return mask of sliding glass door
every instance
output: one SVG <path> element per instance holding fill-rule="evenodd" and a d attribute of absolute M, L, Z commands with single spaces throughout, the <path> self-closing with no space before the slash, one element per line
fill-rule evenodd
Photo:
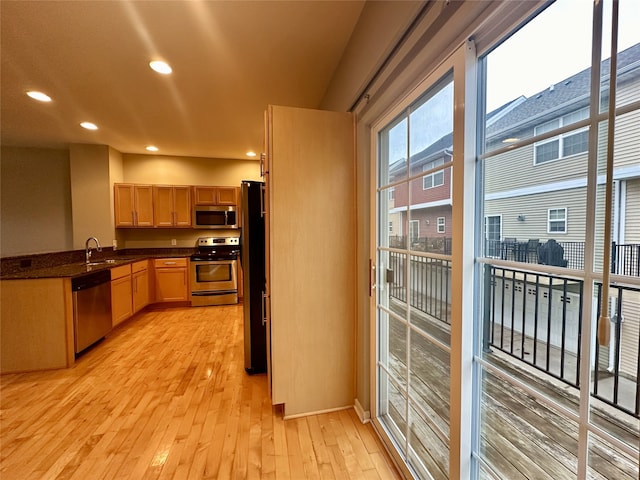
<path fill-rule="evenodd" d="M 458 87 L 456 72 L 463 69 L 466 48 L 462 49 L 429 77 L 422 86 L 422 94 L 388 118 L 378 132 L 379 154 L 376 191 L 377 197 L 377 298 L 376 311 L 377 333 L 377 418 L 410 470 L 419 477 L 445 479 L 452 475 L 450 448 L 452 437 L 460 436 L 459 429 L 453 434 L 450 430 L 452 406 L 451 377 L 452 351 L 451 340 L 453 311 L 452 302 L 459 295 L 453 294 L 454 278 L 452 268 L 453 232 L 459 219 L 453 207 L 453 198 L 456 161 L 463 161 L 455 155 L 462 139 L 454 132 L 456 96 L 462 95 L 463 88 Z M 457 419 L 460 399 L 454 401 Z M 460 345 L 455 345 L 452 350 L 459 353 Z M 458 471 L 457 459 L 453 470 Z"/>
<path fill-rule="evenodd" d="M 374 124 L 375 179 L 372 183 L 377 206 L 372 211 L 376 242 L 371 256 L 375 265 L 375 333 L 373 421 L 406 469 L 405 474 L 428 479 L 471 478 L 494 479 L 637 479 L 639 474 L 640 405 L 640 161 L 640 10 L 634 0 L 581 2 L 557 0 L 500 38 L 484 42 L 480 56 L 470 41 L 458 48 L 401 102 Z"/>

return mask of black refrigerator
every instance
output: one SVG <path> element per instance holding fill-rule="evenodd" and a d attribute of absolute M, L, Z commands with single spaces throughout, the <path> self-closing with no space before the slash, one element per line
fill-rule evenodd
<path fill-rule="evenodd" d="M 266 284 L 265 265 L 265 232 L 264 209 L 264 182 L 244 180 L 241 185 L 242 205 L 241 263 L 243 271 L 244 305 L 244 347 L 245 369 L 249 374 L 263 373 L 267 371 L 266 344 L 266 328 L 263 304 Z"/>

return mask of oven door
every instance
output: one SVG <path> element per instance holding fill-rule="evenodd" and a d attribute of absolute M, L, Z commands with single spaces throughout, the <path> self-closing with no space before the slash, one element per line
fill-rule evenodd
<path fill-rule="evenodd" d="M 236 272 L 237 264 L 237 260 L 192 260 L 190 264 L 191 291 L 191 302 L 192 306 L 201 306 L 234 304 L 238 304 L 237 281 Z"/>
<path fill-rule="evenodd" d="M 192 292 L 217 291 L 237 291 L 237 287 L 236 266 L 237 260 L 205 260 L 207 261 L 191 260 L 191 280 Z"/>

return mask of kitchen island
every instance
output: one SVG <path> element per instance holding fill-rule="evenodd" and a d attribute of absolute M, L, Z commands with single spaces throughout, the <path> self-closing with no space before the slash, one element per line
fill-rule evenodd
<path fill-rule="evenodd" d="M 80 261 L 74 256 L 69 263 L 60 263 L 56 261 L 56 254 L 49 255 L 48 265 L 43 265 L 41 256 L 35 256 L 27 261 L 21 259 L 21 264 L 36 267 L 13 268 L 4 261 L 0 282 L 0 373 L 11 373 L 72 367 L 75 363 L 74 332 L 74 306 L 72 290 L 72 280 L 97 272 L 108 270 L 112 272 L 156 258 L 185 257 L 191 253 L 190 248 L 180 252 L 174 250 L 166 252 L 150 251 L 127 255 L 112 255 L 108 258 L 96 259 L 89 264 Z M 112 300 L 121 303 L 123 298 L 114 296 Z M 68 262 L 70 258 L 62 258 L 62 262 Z M 137 311 L 132 308 L 131 315 Z"/>

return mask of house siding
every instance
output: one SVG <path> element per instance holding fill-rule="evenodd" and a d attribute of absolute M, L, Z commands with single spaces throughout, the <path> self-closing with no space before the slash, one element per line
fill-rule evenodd
<path fill-rule="evenodd" d="M 640 111 L 638 110 L 616 117 L 614 153 L 615 163 L 616 167 L 628 166 L 633 165 L 638 166 L 640 163 L 640 157 L 638 133 L 638 125 L 640 125 Z"/>
<path fill-rule="evenodd" d="M 489 200 L 485 202 L 485 215 L 502 215 L 502 237 L 515 237 L 519 240 L 525 240 L 531 238 L 538 238 L 542 242 L 552 237 L 559 242 L 566 241 L 584 241 L 585 231 L 586 203 L 586 188 L 577 188 L 569 190 L 554 192 L 548 192 L 497 200 Z M 547 233 L 548 208 L 567 208 L 567 233 Z M 517 221 L 518 215 L 524 215 L 525 221 Z"/>
<path fill-rule="evenodd" d="M 587 161 L 587 154 L 581 154 L 537 165 L 533 164 L 534 145 L 530 145 L 488 158 L 485 161 L 485 192 L 489 194 L 499 192 L 529 187 L 537 185 L 542 187 L 546 183 L 586 177 Z"/>
<path fill-rule="evenodd" d="M 635 243 L 640 243 L 640 213 L 637 208 L 640 204 L 640 179 L 634 179 L 626 182 L 626 205 L 627 205 L 625 222 L 624 237 L 624 244 Z"/>

